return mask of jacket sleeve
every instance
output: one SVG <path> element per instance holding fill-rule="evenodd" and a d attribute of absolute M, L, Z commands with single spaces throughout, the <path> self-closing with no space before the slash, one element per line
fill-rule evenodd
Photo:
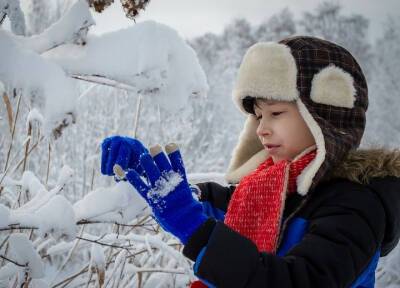
<path fill-rule="evenodd" d="M 213 182 L 205 182 L 201 183 L 194 184 L 200 189 L 199 201 L 205 201 L 209 202 L 212 206 L 225 212 L 227 211 L 227 208 L 232 195 L 236 187 L 235 185 L 223 186 L 217 183 Z"/>
<path fill-rule="evenodd" d="M 367 188 L 360 185 L 352 185 L 350 190 L 347 181 L 347 186 L 335 185 L 332 189 L 339 191 L 318 204 L 318 208 L 309 216 L 308 228 L 301 241 L 281 257 L 271 254 L 258 251 L 254 243 L 231 229 L 221 222 L 216 221 L 211 218 L 200 227 L 189 240 L 183 251 L 184 255 L 195 261 L 194 270 L 196 275 L 211 287 L 281 287 L 285 288 L 302 287 L 349 287 L 363 271 L 371 261 L 379 248 L 384 233 L 385 213 L 380 201 L 374 193 Z"/>

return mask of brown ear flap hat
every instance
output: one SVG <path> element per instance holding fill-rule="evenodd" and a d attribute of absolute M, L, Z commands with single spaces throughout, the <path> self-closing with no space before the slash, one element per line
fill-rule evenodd
<path fill-rule="evenodd" d="M 278 42 L 263 42 L 257 43 L 249 48 L 243 58 L 232 95 L 234 101 L 241 111 L 248 114 L 245 124 L 233 153 L 225 179 L 231 183 L 238 183 L 241 178 L 252 171 L 268 157 L 267 153 L 256 134 L 258 123 L 254 115 L 246 111 L 243 106 L 243 98 L 251 97 L 282 101 L 294 101 L 315 139 L 317 148 L 317 154 L 314 160 L 304 169 L 297 179 L 298 192 L 303 195 L 315 187 L 334 166 L 344 158 L 349 151 L 358 147 L 365 129 L 366 115 L 368 104 L 368 89 L 366 80 L 360 66 L 352 55 L 344 48 L 334 43 L 314 37 L 302 36 L 297 36 L 284 39 Z"/>

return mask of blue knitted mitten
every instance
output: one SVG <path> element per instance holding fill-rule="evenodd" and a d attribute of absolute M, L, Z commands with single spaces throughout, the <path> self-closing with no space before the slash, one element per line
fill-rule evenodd
<path fill-rule="evenodd" d="M 153 157 L 147 153 L 141 155 L 139 161 L 145 172 L 149 184 L 146 184 L 135 170 L 129 170 L 126 176 L 127 180 L 131 183 L 150 206 L 157 221 L 164 229 L 179 238 L 182 243 L 186 244 L 191 235 L 196 231 L 199 226 L 205 222 L 208 218 L 203 212 L 203 208 L 200 202 L 194 199 L 192 195 L 192 191 L 186 178 L 186 174 L 180 151 L 177 149 L 168 154 L 168 159 L 165 153 L 161 151 Z"/>
<path fill-rule="evenodd" d="M 101 165 L 101 170 L 102 174 L 111 176 L 115 174 L 113 170 L 115 164 L 119 165 L 123 170 L 127 170 L 132 169 L 136 170 L 140 175 L 143 175 L 143 170 L 139 162 L 140 155 L 144 153 L 148 153 L 148 151 L 139 140 L 133 138 L 118 136 L 112 136 L 104 139 L 101 146 L 102 150 Z"/>

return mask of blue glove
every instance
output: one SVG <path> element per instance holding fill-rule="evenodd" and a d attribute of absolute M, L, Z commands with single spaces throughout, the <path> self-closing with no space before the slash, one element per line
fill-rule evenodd
<path fill-rule="evenodd" d="M 105 139 L 104 140 L 101 146 L 102 150 L 101 165 L 101 172 L 102 174 L 111 176 L 114 175 L 113 167 L 116 164 L 120 165 L 123 170 L 133 169 L 137 171 L 140 175 L 143 175 L 143 170 L 139 162 L 140 155 L 144 153 L 148 153 L 148 151 L 143 145 L 140 141 L 132 138 L 119 136 L 113 136 Z"/>
<path fill-rule="evenodd" d="M 147 176 L 148 184 L 144 183 L 137 172 L 130 169 L 126 175 L 127 180 L 131 183 L 150 206 L 157 221 L 163 229 L 175 235 L 185 245 L 190 237 L 208 218 L 203 212 L 203 208 L 200 202 L 194 199 L 192 195 L 192 190 L 187 182 L 186 175 L 181 155 L 179 149 L 168 154 L 169 161 L 164 152 L 161 151 L 153 157 L 149 153 L 142 154 L 139 160 Z"/>

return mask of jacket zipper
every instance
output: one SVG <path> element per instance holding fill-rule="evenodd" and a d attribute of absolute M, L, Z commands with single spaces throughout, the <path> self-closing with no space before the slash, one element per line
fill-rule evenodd
<path fill-rule="evenodd" d="M 276 248 L 277 250 L 275 251 L 278 251 L 281 244 L 282 239 L 284 234 L 287 227 L 288 222 L 303 208 L 308 201 L 310 197 L 310 194 L 306 194 L 308 195 L 304 197 L 306 198 L 302 200 L 300 204 L 284 221 L 281 227 Z M 309 193 L 311 192 L 310 190 Z"/>

